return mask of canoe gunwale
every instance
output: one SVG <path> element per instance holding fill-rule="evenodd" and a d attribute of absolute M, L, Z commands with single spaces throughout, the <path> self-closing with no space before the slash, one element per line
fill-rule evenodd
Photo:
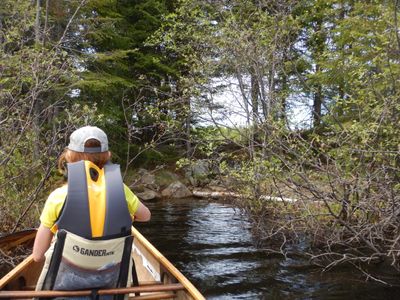
<path fill-rule="evenodd" d="M 160 263 L 168 272 L 182 284 L 193 299 L 200 300 L 205 300 L 204 296 L 200 293 L 194 285 L 166 258 L 139 232 L 136 228 L 132 227 L 132 233 L 135 239 L 137 239 Z"/>

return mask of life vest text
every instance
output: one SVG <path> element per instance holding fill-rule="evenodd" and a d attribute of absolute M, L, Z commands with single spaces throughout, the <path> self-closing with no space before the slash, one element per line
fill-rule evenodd
<path fill-rule="evenodd" d="M 73 248 L 75 252 L 79 252 L 81 255 L 90 256 L 107 256 L 114 255 L 114 251 L 109 251 L 108 253 L 106 249 L 93 249 L 79 248 L 79 247 L 75 245 Z"/>

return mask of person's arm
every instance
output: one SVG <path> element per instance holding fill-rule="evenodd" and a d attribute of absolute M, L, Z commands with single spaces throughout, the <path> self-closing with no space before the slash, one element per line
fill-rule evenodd
<path fill-rule="evenodd" d="M 38 229 L 34 243 L 33 249 L 33 253 L 32 253 L 34 261 L 37 262 L 43 261 L 45 258 L 44 254 L 50 246 L 53 236 L 53 234 L 50 229 L 46 227 L 41 224 L 39 228 Z"/>
<path fill-rule="evenodd" d="M 124 190 L 126 199 L 128 206 L 129 211 L 132 217 L 133 221 L 145 222 L 150 220 L 151 216 L 150 210 L 146 207 L 130 189 L 129 187 L 124 184 Z"/>
<path fill-rule="evenodd" d="M 149 221 L 151 217 L 151 213 L 150 211 L 143 203 L 139 202 L 139 205 L 137 210 L 134 215 L 134 221 L 144 222 Z"/>
<path fill-rule="evenodd" d="M 40 217 L 40 225 L 38 229 L 34 244 L 33 251 L 33 259 L 37 262 L 44 260 L 44 255 L 51 243 L 53 236 L 54 232 L 52 232 L 50 228 L 54 225 L 58 217 L 66 198 L 67 192 L 67 184 L 61 187 L 54 190 L 49 196 L 46 202 Z"/>

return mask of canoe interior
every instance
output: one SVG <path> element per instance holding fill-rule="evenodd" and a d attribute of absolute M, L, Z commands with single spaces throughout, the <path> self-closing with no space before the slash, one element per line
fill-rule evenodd
<path fill-rule="evenodd" d="M 185 299 L 204 299 L 194 286 L 168 261 L 138 232 L 134 229 L 134 244 L 132 250 L 132 254 L 134 261 L 139 283 L 139 287 L 154 287 L 154 291 L 150 292 L 140 293 L 140 296 L 133 294 L 129 294 L 129 299 L 174 299 L 178 300 Z M 30 256 L 9 273 L 0 280 L 0 287 L 1 291 L 34 291 L 37 281 L 43 267 L 43 263 L 37 263 L 33 261 L 32 256 Z M 177 283 L 182 284 L 180 289 L 172 291 L 158 291 L 161 285 L 175 284 Z"/>
<path fill-rule="evenodd" d="M 26 247 L 30 248 L 33 246 L 33 242 L 36 235 L 37 230 L 35 229 L 28 229 L 18 232 L 4 235 L 0 236 L 0 248 L 2 251 L 6 251 L 10 249 L 12 249 L 18 246 L 23 245 Z"/>

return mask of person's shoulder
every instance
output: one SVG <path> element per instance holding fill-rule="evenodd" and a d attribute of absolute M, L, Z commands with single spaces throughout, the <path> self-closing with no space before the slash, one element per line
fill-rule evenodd
<path fill-rule="evenodd" d="M 57 188 L 50 193 L 49 198 L 49 199 L 56 200 L 60 200 L 64 201 L 67 194 L 68 188 L 68 186 L 66 185 L 60 186 L 62 187 Z"/>
<path fill-rule="evenodd" d="M 134 196 L 134 194 L 132 190 L 124 183 L 123 185 L 125 194 L 127 196 Z"/>
<path fill-rule="evenodd" d="M 137 197 L 131 189 L 125 184 L 124 185 L 124 191 L 126 199 L 129 202 L 135 202 L 139 199 Z"/>

